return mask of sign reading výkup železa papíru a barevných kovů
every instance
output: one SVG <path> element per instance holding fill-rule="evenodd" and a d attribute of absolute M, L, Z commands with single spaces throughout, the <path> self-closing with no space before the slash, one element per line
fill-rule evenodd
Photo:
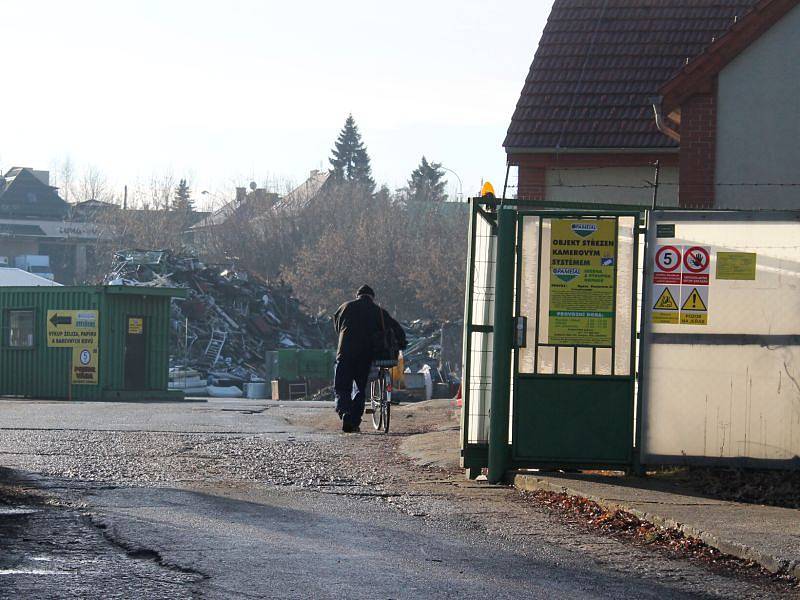
<path fill-rule="evenodd" d="M 548 343 L 557 345 L 612 346 L 613 336 L 617 259 L 616 219 L 553 219 L 551 232 Z"/>
<path fill-rule="evenodd" d="M 72 349 L 71 384 L 79 384 L 94 385 L 98 384 L 98 310 L 48 310 L 47 315 L 47 347 L 68 347 Z"/>

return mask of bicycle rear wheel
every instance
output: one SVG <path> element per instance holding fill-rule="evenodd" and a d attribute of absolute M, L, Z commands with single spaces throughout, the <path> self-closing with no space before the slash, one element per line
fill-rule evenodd
<path fill-rule="evenodd" d="M 392 392 L 392 381 L 391 374 L 387 369 L 381 378 L 382 386 L 381 404 L 383 408 L 382 419 L 382 424 L 384 433 L 388 433 L 390 420 L 391 394 Z"/>
<path fill-rule="evenodd" d="M 370 382 L 370 397 L 372 412 L 372 419 L 373 425 L 376 430 L 380 430 L 382 425 L 383 417 L 381 384 L 380 378 Z"/>

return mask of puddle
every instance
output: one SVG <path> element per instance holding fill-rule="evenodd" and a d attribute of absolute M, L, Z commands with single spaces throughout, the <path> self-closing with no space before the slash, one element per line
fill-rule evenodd
<path fill-rule="evenodd" d="M 0 576 L 7 575 L 35 575 L 39 576 L 46 575 L 71 575 L 72 573 L 68 571 L 55 571 L 39 569 L 0 569 Z"/>
<path fill-rule="evenodd" d="M 34 514 L 40 512 L 38 509 L 24 508 L 18 508 L 0 507 L 0 516 L 9 515 L 25 515 Z"/>

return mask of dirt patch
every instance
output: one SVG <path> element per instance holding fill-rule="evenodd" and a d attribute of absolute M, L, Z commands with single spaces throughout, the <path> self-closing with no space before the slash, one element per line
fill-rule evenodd
<path fill-rule="evenodd" d="M 403 440 L 398 449 L 416 465 L 439 467 L 447 469 L 457 469 L 459 465 L 459 428 L 413 435 Z"/>
<path fill-rule="evenodd" d="M 417 434 L 443 430 L 451 430 L 459 427 L 460 417 L 460 410 L 452 400 L 439 399 L 391 406 L 391 417 L 390 434 Z M 293 409 L 288 403 L 281 408 L 288 422 L 295 425 L 318 431 L 335 431 L 341 429 L 341 422 L 335 412 L 333 402 L 328 410 L 309 410 L 305 411 Z M 371 414 L 365 414 L 362 426 L 362 431 L 372 430 Z M 456 435 L 454 448 L 458 451 L 459 441 Z"/>

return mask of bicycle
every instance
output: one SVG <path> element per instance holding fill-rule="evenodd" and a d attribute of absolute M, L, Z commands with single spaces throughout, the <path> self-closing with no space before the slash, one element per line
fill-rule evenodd
<path fill-rule="evenodd" d="M 376 361 L 373 365 L 373 371 L 374 377 L 370 377 L 370 397 L 372 412 L 372 417 L 373 425 L 376 430 L 383 430 L 384 433 L 388 433 L 390 420 L 390 412 L 392 388 L 392 379 L 390 369 L 397 365 L 397 361 Z"/>

